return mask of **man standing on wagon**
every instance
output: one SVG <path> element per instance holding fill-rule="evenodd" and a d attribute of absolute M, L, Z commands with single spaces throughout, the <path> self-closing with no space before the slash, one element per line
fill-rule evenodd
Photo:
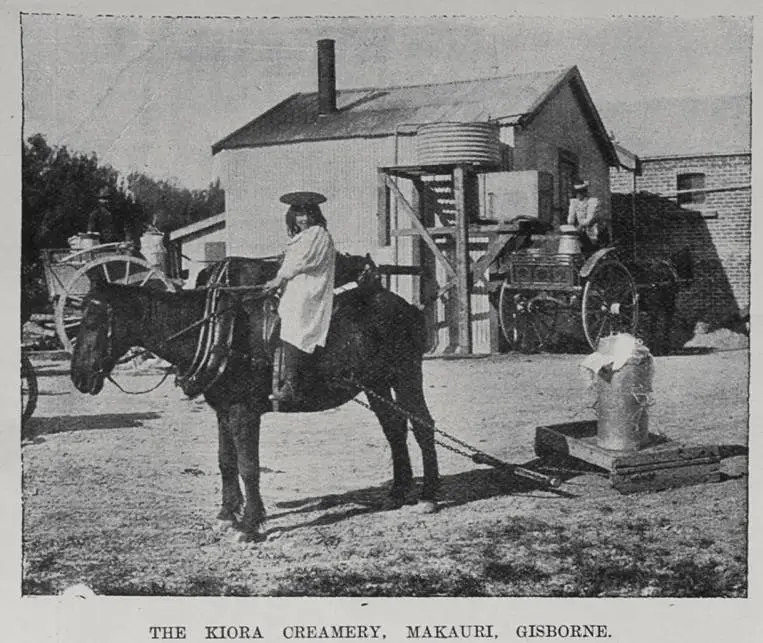
<path fill-rule="evenodd" d="M 305 395 L 304 376 L 308 361 L 317 347 L 325 346 L 332 312 L 335 264 L 336 254 L 332 238 L 326 229 L 326 220 L 318 206 L 327 200 L 323 195 L 312 192 L 295 192 L 281 196 L 280 201 L 290 206 L 286 215 L 286 222 L 289 239 L 282 264 L 276 276 L 264 285 L 269 289 L 283 289 L 279 307 L 285 374 L 283 387 L 272 395 L 272 399 L 281 402 L 298 403 Z"/>
<path fill-rule="evenodd" d="M 98 192 L 96 208 L 89 214 L 87 232 L 90 233 L 98 233 L 100 236 L 99 243 L 112 243 L 122 241 L 122 237 L 117 227 L 114 216 L 108 208 L 109 196 L 109 188 L 103 187 Z"/>
<path fill-rule="evenodd" d="M 600 205 L 599 199 L 589 196 L 589 185 L 587 181 L 577 181 L 573 187 L 575 196 L 570 202 L 567 223 L 576 227 L 580 235 L 581 244 L 583 253 L 587 254 L 609 244 L 609 230 Z"/>

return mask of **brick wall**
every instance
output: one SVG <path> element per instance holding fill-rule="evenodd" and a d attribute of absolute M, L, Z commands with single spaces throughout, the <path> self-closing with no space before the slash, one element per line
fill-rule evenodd
<path fill-rule="evenodd" d="M 749 307 L 750 295 L 749 271 L 750 267 L 751 177 L 751 154 L 736 155 L 653 159 L 642 160 L 643 173 L 636 177 L 635 226 L 633 212 L 633 174 L 623 170 L 611 170 L 613 226 L 616 240 L 627 252 L 635 251 L 637 258 L 666 257 L 686 246 L 690 249 L 694 260 L 694 281 L 691 287 L 682 292 L 678 303 L 677 322 L 691 328 L 698 321 L 708 322 L 711 327 L 728 326 Z M 705 189 L 749 186 L 744 188 L 706 194 L 705 203 L 696 209 L 678 206 L 676 196 L 678 174 L 698 172 L 705 174 Z"/>

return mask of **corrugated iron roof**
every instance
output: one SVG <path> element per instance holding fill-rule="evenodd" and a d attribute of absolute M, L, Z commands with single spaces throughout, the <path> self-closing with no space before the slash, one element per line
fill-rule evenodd
<path fill-rule="evenodd" d="M 751 148 L 751 97 L 747 95 L 731 96 L 701 96 L 681 98 L 661 98 L 636 102 L 605 103 L 600 105 L 600 111 L 606 120 L 607 125 L 620 143 L 643 159 L 657 157 L 747 153 Z"/>
<path fill-rule="evenodd" d="M 509 125 L 535 114 L 564 82 L 572 80 L 582 89 L 583 108 L 596 133 L 602 140 L 609 158 L 616 158 L 604 129 L 576 66 L 563 69 L 544 72 L 534 72 L 484 79 L 424 85 L 337 90 L 337 111 L 328 115 L 319 115 L 318 93 L 299 93 L 293 95 L 212 146 L 213 154 L 225 149 L 244 148 L 305 141 L 393 135 L 402 126 L 438 122 L 461 122 L 499 120 Z"/>

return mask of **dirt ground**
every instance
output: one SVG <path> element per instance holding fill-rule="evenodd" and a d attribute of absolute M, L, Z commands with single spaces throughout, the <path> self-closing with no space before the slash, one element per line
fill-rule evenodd
<path fill-rule="evenodd" d="M 67 362 L 36 359 L 41 395 L 30 427 L 35 437 L 23 444 L 23 593 L 52 595 L 81 582 L 100 594 L 398 596 L 745 596 L 747 592 L 747 382 L 749 357 L 745 341 L 725 336 L 710 353 L 697 339 L 684 354 L 655 358 L 654 405 L 649 409 L 650 431 L 689 445 L 718 445 L 723 458 L 721 482 L 631 495 L 618 494 L 602 471 L 564 460 L 564 485 L 556 492 L 439 448 L 442 485 L 440 512 L 428 516 L 411 507 L 383 512 L 379 508 L 392 474 L 387 444 L 371 412 L 354 403 L 322 414 L 266 415 L 262 427 L 262 490 L 269 514 L 265 543 L 237 545 L 214 524 L 220 497 L 215 417 L 201 400 L 189 400 L 169 381 L 148 395 L 127 395 L 109 383 L 97 398 L 76 393 L 66 374 Z M 542 354 L 450 360 L 434 359 L 425 362 L 425 385 L 431 411 L 441 429 L 509 464 L 534 463 L 535 427 L 593 418 L 593 397 L 578 365 L 584 356 Z M 155 384 L 157 376 L 127 372 L 120 379 L 125 387 L 135 390 Z M 419 451 L 412 437 L 409 441 L 416 476 L 421 472 Z"/>

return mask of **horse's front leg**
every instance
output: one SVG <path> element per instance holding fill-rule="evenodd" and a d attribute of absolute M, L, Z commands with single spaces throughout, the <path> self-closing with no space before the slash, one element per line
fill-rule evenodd
<path fill-rule="evenodd" d="M 230 422 L 230 408 L 226 406 L 220 406 L 215 408 L 218 424 L 218 463 L 222 479 L 222 505 L 217 517 L 222 526 L 233 526 L 237 515 L 244 501 L 239 482 L 237 457 L 236 448 Z"/>
<path fill-rule="evenodd" d="M 265 519 L 265 511 L 260 492 L 260 474 L 259 451 L 260 425 L 261 414 L 245 403 L 232 404 L 229 413 L 229 423 L 236 450 L 238 472 L 244 487 L 244 511 L 241 519 L 236 526 L 240 533 L 239 539 L 244 541 L 259 540 L 260 536 L 259 530 Z"/>
<path fill-rule="evenodd" d="M 395 509 L 402 507 L 406 503 L 407 495 L 413 486 L 413 477 L 409 453 L 407 446 L 407 423 L 406 418 L 391 406 L 392 398 L 389 386 L 382 386 L 375 389 L 376 395 L 368 395 L 370 405 L 381 425 L 391 449 L 393 465 L 393 483 L 389 496 L 390 508 Z"/>

